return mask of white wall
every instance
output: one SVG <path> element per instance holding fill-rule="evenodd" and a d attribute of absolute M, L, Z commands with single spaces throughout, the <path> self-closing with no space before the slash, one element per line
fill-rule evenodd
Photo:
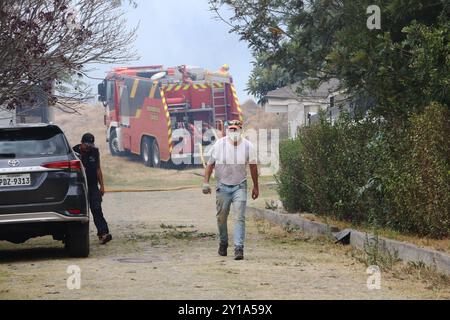
<path fill-rule="evenodd" d="M 328 106 L 328 99 L 310 99 L 306 98 L 303 100 L 276 98 L 269 98 L 268 102 L 265 106 L 265 111 L 271 113 L 288 113 L 288 118 L 289 138 L 295 138 L 299 127 L 304 126 L 308 124 L 308 113 L 312 113 L 316 114 L 322 109 L 326 109 Z"/>
<path fill-rule="evenodd" d="M 287 113 L 287 105 L 275 105 L 267 103 L 265 106 L 265 112 L 272 113 Z"/>

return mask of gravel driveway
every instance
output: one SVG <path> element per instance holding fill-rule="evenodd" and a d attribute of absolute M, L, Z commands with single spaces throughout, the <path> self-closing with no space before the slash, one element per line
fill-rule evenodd
<path fill-rule="evenodd" d="M 23 245 L 14 245 L 0 241 L 0 299 L 234 299 L 349 299 L 450 298 L 449 286 L 439 289 L 429 287 L 426 283 L 408 275 L 382 273 L 381 290 L 367 290 L 366 266 L 354 259 L 347 249 L 322 240 L 309 239 L 299 234 L 291 233 L 248 218 L 247 227 L 246 261 L 234 261 L 231 256 L 224 258 L 217 255 L 216 227 L 214 214 L 215 200 L 210 196 L 203 196 L 199 190 L 185 190 L 173 192 L 137 193 L 118 193 L 105 195 L 104 207 L 114 238 L 108 246 L 99 246 L 95 238 L 95 230 L 91 227 L 92 244 L 90 257 L 86 259 L 68 259 L 61 245 L 50 238 L 35 239 Z M 68 290 L 66 284 L 68 276 L 67 267 L 75 264 L 81 268 L 81 290 Z"/>

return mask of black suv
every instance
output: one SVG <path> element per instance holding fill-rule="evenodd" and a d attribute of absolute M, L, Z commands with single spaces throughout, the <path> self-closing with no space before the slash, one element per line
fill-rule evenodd
<path fill-rule="evenodd" d="M 0 127 L 0 240 L 6 240 L 17 244 L 22 243 L 31 238 L 50 235 L 56 240 L 63 241 L 70 255 L 76 257 L 87 257 L 89 253 L 89 209 L 87 197 L 87 185 L 85 173 L 81 161 L 70 147 L 64 134 L 58 126 L 43 124 L 41 125 L 22 125 L 7 127 Z"/>

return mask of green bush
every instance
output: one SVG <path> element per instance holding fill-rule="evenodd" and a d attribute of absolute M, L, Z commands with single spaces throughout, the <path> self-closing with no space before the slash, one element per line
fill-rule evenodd
<path fill-rule="evenodd" d="M 366 146 L 373 133 L 375 125 L 368 121 L 356 123 L 345 114 L 334 125 L 322 118 L 319 124 L 303 129 L 299 139 L 304 143 L 304 158 L 305 178 L 313 190 L 310 201 L 315 212 L 322 212 L 339 219 L 345 219 L 360 222 L 365 220 L 365 212 L 361 209 L 360 188 L 366 185 L 370 179 L 370 171 L 373 161 Z"/>
<path fill-rule="evenodd" d="M 405 130 L 397 130 L 391 135 L 389 143 L 391 147 L 383 165 L 380 169 L 380 173 L 391 208 L 387 223 L 392 228 L 403 232 L 435 237 L 439 238 L 448 236 L 450 232 L 450 177 L 449 173 L 450 167 L 450 112 L 445 108 L 433 103 L 421 114 L 413 115 Z"/>
<path fill-rule="evenodd" d="M 303 163 L 302 156 L 302 145 L 299 139 L 287 140 L 280 143 L 280 161 L 281 165 L 280 173 L 276 177 L 278 184 L 278 192 L 285 208 L 288 212 L 305 211 L 311 211 L 308 194 L 309 194 L 308 186 L 305 182 Z"/>
<path fill-rule="evenodd" d="M 414 115 L 406 122 L 393 123 L 371 118 L 355 120 L 345 115 L 332 124 L 323 117 L 319 123 L 300 130 L 298 138 L 282 143 L 280 149 L 281 170 L 278 177 L 280 198 L 288 211 L 310 210 L 316 213 L 356 223 L 368 223 L 391 228 L 402 232 L 439 238 L 450 236 L 450 139 L 450 120 L 448 108 L 433 104 L 422 113 Z"/>

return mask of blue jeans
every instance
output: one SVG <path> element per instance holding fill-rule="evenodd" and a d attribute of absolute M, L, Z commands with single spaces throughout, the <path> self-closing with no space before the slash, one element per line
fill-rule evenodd
<path fill-rule="evenodd" d="M 232 204 L 235 212 L 234 241 L 235 246 L 243 247 L 245 239 L 245 214 L 247 199 L 247 181 L 245 181 L 240 184 L 233 186 L 225 185 L 219 182 L 218 182 L 216 190 L 216 196 L 217 220 L 220 242 L 222 244 L 228 244 L 228 234 L 227 221 Z"/>

